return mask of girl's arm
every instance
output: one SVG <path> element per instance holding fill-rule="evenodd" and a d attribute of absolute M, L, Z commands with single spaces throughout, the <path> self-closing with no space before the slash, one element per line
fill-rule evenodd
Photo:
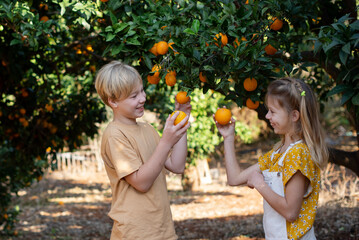
<path fill-rule="evenodd" d="M 227 176 L 227 180 L 229 185 L 234 186 L 246 184 L 250 175 L 254 172 L 260 173 L 260 169 L 258 164 L 253 165 L 245 170 L 241 171 L 240 167 L 236 158 L 234 145 L 235 137 L 235 120 L 231 117 L 231 122 L 224 126 L 216 122 L 217 129 L 224 138 L 224 149 L 225 161 Z"/>
<path fill-rule="evenodd" d="M 283 197 L 277 194 L 265 183 L 262 175 L 257 173 L 250 176 L 248 183 L 249 186 L 255 188 L 271 206 L 274 209 L 288 221 L 293 222 L 297 219 L 300 212 L 302 201 L 305 194 L 309 185 L 309 180 L 299 171 L 297 171 L 286 184 L 285 196 Z"/>

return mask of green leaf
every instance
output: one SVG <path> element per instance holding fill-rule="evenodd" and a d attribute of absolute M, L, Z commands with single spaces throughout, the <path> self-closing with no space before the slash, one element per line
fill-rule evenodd
<path fill-rule="evenodd" d="M 346 85 L 340 84 L 342 85 L 338 85 L 336 86 L 327 93 L 327 97 L 333 96 L 334 95 L 345 91 L 349 89 L 350 87 L 347 85 Z"/>
<path fill-rule="evenodd" d="M 357 93 L 352 99 L 352 103 L 355 105 L 359 105 L 359 93 Z"/>
<path fill-rule="evenodd" d="M 345 65 L 348 57 L 348 54 L 341 50 L 339 53 L 339 57 L 342 63 Z"/>
<path fill-rule="evenodd" d="M 197 34 L 199 30 L 200 25 L 200 21 L 196 19 L 196 20 L 193 21 L 192 26 L 193 27 L 191 27 L 195 34 L 196 33 Z"/>
<path fill-rule="evenodd" d="M 339 42 L 335 40 L 334 40 L 329 44 L 327 44 L 323 46 L 323 50 L 324 50 L 326 54 L 330 49 L 339 44 Z"/>
<path fill-rule="evenodd" d="M 111 10 L 110 12 L 110 18 L 113 25 L 117 23 L 118 22 L 116 17 L 112 12 Z"/>
<path fill-rule="evenodd" d="M 353 89 L 349 88 L 351 89 L 349 89 L 343 93 L 341 101 L 341 105 L 345 104 L 355 93 Z"/>
<path fill-rule="evenodd" d="M 352 53 L 350 51 L 350 43 L 348 43 L 344 45 L 341 50 L 348 54 Z"/>
<path fill-rule="evenodd" d="M 354 21 L 354 22 L 350 24 L 350 27 L 355 30 L 359 30 L 359 20 L 358 20 Z"/>
<path fill-rule="evenodd" d="M 112 40 L 116 37 L 116 35 L 112 33 L 108 33 L 106 36 L 106 41 L 108 42 Z"/>
<path fill-rule="evenodd" d="M 184 34 L 185 33 L 193 35 L 196 35 L 196 33 L 190 28 L 188 28 L 184 30 Z"/>
<path fill-rule="evenodd" d="M 127 39 L 126 44 L 139 46 L 142 44 L 137 40 L 137 36 L 136 38 L 131 38 Z"/>

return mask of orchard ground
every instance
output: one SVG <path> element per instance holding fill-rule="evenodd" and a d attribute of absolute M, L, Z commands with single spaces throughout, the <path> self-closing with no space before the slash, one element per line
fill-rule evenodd
<path fill-rule="evenodd" d="M 56 171 L 47 173 L 41 181 L 20 192 L 20 198 L 14 199 L 14 203 L 18 204 L 22 210 L 16 228 L 19 236 L 8 239 L 109 239 L 112 223 L 107 215 L 111 202 L 111 192 L 105 170 L 98 172 L 75 173 Z M 256 191 L 245 187 L 231 187 L 226 184 L 226 178 L 221 160 L 222 148 L 219 146 L 210 163 L 210 167 L 216 174 L 211 183 L 201 185 L 198 191 L 192 192 L 182 192 L 180 175 L 167 175 L 170 200 L 176 231 L 180 239 L 254 239 L 264 239 L 262 223 L 262 198 Z M 323 188 L 321 192 L 320 203 L 315 224 L 316 235 L 318 240 L 329 239 L 341 239 L 350 240 L 359 239 L 358 178 L 346 169 L 330 165 L 327 170 L 323 172 L 325 176 Z M 246 167 L 256 161 L 259 149 L 265 152 L 273 142 L 258 142 L 254 144 L 238 146 L 237 156 L 242 167 Z M 352 149 L 356 148 L 356 142 L 354 138 L 343 137 L 341 144 L 342 148 Z"/>

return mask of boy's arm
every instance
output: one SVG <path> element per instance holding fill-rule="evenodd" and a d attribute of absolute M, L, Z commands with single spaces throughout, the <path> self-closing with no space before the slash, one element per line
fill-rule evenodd
<path fill-rule="evenodd" d="M 170 115 L 167 119 L 164 131 L 162 137 L 159 142 L 154 152 L 148 161 L 143 164 L 138 170 L 124 177 L 129 184 L 136 189 L 141 192 L 147 192 L 151 187 L 154 182 L 162 170 L 166 161 L 171 148 L 184 136 L 189 126 L 189 124 L 184 125 L 188 119 L 187 117 L 177 125 L 174 125 L 174 119 L 179 115 L 176 112 L 171 118 Z"/>
<path fill-rule="evenodd" d="M 172 172 L 180 174 L 183 173 L 185 166 L 187 154 L 188 153 L 187 146 L 187 134 L 186 132 L 183 136 L 173 147 L 172 153 L 165 163 L 165 168 Z M 179 104 L 175 98 L 175 110 L 179 110 L 185 112 L 188 117 L 190 116 L 191 110 L 192 109 L 191 102 L 191 98 L 187 103 L 183 104 Z M 186 120 L 181 120 L 184 121 Z"/>
<path fill-rule="evenodd" d="M 254 173 L 248 181 L 248 185 L 255 188 L 271 206 L 275 210 L 287 220 L 287 221 L 292 222 L 296 220 L 300 212 L 301 206 L 303 199 L 305 193 L 309 185 L 309 180 L 298 170 L 291 178 L 286 185 L 285 196 L 283 197 L 274 192 L 269 186 L 265 183 L 262 175 L 258 173 Z"/>
<path fill-rule="evenodd" d="M 185 167 L 186 159 L 188 151 L 187 150 L 187 133 L 185 133 L 182 137 L 173 147 L 172 153 L 165 163 L 165 168 L 172 172 L 180 174 L 184 172 Z"/>

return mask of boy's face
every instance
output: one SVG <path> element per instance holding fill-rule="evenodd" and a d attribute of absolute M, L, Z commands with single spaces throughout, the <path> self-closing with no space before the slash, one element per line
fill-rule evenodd
<path fill-rule="evenodd" d="M 115 113 L 115 117 L 119 117 L 118 121 L 119 120 L 124 123 L 131 124 L 132 124 L 136 122 L 136 118 L 139 118 L 143 116 L 144 112 L 144 106 L 146 99 L 146 95 L 144 91 L 143 86 L 144 85 L 140 84 L 138 86 L 134 88 L 130 95 L 126 98 L 121 100 L 114 101 L 117 103 L 115 108 L 114 106 L 113 109 Z"/>

